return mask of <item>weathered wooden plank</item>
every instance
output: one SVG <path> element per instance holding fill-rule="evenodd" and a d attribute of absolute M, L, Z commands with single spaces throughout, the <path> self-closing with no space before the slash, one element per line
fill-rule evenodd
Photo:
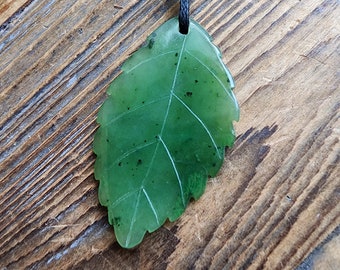
<path fill-rule="evenodd" d="M 97 184 L 93 177 L 94 156 L 91 151 L 97 110 L 105 98 L 105 91 L 110 81 L 116 76 L 123 61 L 144 42 L 145 38 L 164 21 L 177 15 L 178 1 L 72 1 L 45 1 L 18 1 L 13 6 L 7 1 L 0 3 L 0 98 L 0 224 L 0 266 L 10 269 L 78 268 L 83 269 L 103 268 L 108 269 L 181 269 L 185 268 L 270 269 L 295 268 L 340 224 L 339 115 L 340 100 L 339 51 L 340 29 L 338 22 L 340 11 L 338 0 L 299 1 L 295 0 L 257 1 L 191 1 L 192 16 L 204 26 L 214 38 L 236 80 L 236 92 L 241 108 L 241 120 L 236 125 L 238 137 L 234 148 L 228 151 L 220 175 L 209 181 L 206 192 L 199 201 L 192 203 L 180 219 L 147 236 L 141 245 L 133 250 L 123 250 L 116 244 L 113 231 L 107 222 L 106 210 L 98 205 Z"/>
<path fill-rule="evenodd" d="M 2 0 L 0 3 L 0 15 L 1 13 L 0 19 L 0 23 L 1 27 L 6 27 L 7 24 L 10 23 L 9 20 L 10 19 L 14 20 L 16 16 L 15 17 L 15 13 L 20 13 L 23 11 L 22 9 L 29 5 L 31 1 L 27 0 L 9 1 L 11 0 Z"/>

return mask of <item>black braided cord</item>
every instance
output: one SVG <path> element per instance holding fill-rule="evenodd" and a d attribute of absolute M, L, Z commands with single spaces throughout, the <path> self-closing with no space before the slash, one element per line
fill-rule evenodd
<path fill-rule="evenodd" d="M 178 21 L 179 19 L 179 32 L 186 35 L 188 33 L 189 27 L 189 0 L 180 0 L 180 7 Z"/>

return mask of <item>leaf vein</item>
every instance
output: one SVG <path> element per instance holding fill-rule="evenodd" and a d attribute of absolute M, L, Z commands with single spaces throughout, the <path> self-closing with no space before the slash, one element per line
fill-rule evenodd
<path fill-rule="evenodd" d="M 139 206 L 141 193 L 141 189 L 139 189 L 138 195 L 136 201 L 136 203 L 134 209 L 133 217 L 132 217 L 130 225 L 128 234 L 126 240 L 126 246 L 129 246 L 131 239 L 132 229 L 134 225 L 136 220 L 137 210 Z"/>
<path fill-rule="evenodd" d="M 137 189 L 132 191 L 131 191 L 125 194 L 117 199 L 113 202 L 111 203 L 111 207 L 113 208 L 117 206 L 120 203 L 132 195 L 139 190 Z"/>
<path fill-rule="evenodd" d="M 126 152 L 119 157 L 109 166 L 104 168 L 106 170 L 110 170 L 120 161 L 139 150 L 140 150 L 149 146 L 156 143 L 158 141 L 154 140 L 156 141 L 153 141 L 136 146 Z"/>
<path fill-rule="evenodd" d="M 222 158 L 218 149 L 218 147 L 211 133 L 208 128 L 200 118 L 192 111 L 188 105 L 186 105 L 184 101 L 179 97 L 175 94 L 173 94 L 176 99 L 189 111 L 192 115 L 200 124 L 206 132 L 208 135 L 213 144 L 217 154 L 220 159 Z"/>
<path fill-rule="evenodd" d="M 179 55 L 179 59 L 174 76 L 173 82 L 171 87 L 169 100 L 164 119 L 161 130 L 160 135 L 161 136 L 162 136 L 166 122 L 168 118 L 169 110 L 170 112 L 170 107 L 172 102 L 172 98 L 174 93 L 174 90 L 176 83 L 178 75 L 179 68 L 182 58 L 183 53 L 185 49 L 186 39 L 187 39 L 187 35 L 186 35 L 183 40 L 183 42 Z"/>
<path fill-rule="evenodd" d="M 131 113 L 136 111 L 146 106 L 148 106 L 163 100 L 170 97 L 169 96 L 168 94 L 159 98 L 143 104 L 135 107 L 134 108 L 124 112 L 118 115 L 114 118 L 112 119 L 108 122 L 104 124 L 101 124 L 101 127 L 106 127 L 112 124 L 116 121 L 123 117 L 124 116 Z"/>
<path fill-rule="evenodd" d="M 176 50 L 172 50 L 172 51 L 165 52 L 149 58 L 145 60 L 140 62 L 136 65 L 130 69 L 128 70 L 125 71 L 128 72 L 132 71 L 142 65 L 146 63 L 154 60 L 160 57 L 176 52 Z"/>
<path fill-rule="evenodd" d="M 189 55 L 198 61 L 202 66 L 206 68 L 213 77 L 217 80 L 224 90 L 225 92 L 231 100 L 235 100 L 235 99 L 234 95 L 230 92 L 219 78 L 211 69 L 209 66 L 208 66 L 198 58 L 194 55 L 189 52 L 190 51 L 186 51 Z M 233 87 L 233 80 L 228 70 L 225 70 L 228 75 L 229 81 L 230 79 L 230 85 L 232 89 Z"/>
<path fill-rule="evenodd" d="M 159 220 L 158 215 L 154 206 L 148 194 L 144 188 L 142 189 L 145 196 L 147 200 L 154 215 L 158 225 L 160 225 L 160 224 Z"/>
<path fill-rule="evenodd" d="M 171 154 L 163 139 L 160 136 L 159 139 L 163 146 L 170 160 L 175 173 L 177 178 L 181 194 L 181 197 L 183 206 L 185 206 L 185 202 L 183 188 L 179 173 L 174 160 L 173 159 Z"/>
<path fill-rule="evenodd" d="M 158 150 L 159 145 L 159 141 L 158 141 L 151 160 L 150 165 L 143 179 L 141 184 L 141 188 L 139 191 L 136 201 L 134 213 L 130 224 L 129 230 L 126 241 L 126 246 L 128 246 L 130 242 L 131 239 L 132 229 L 136 220 L 137 210 L 139 206 L 141 193 L 141 189 L 144 189 L 144 184 L 149 174 L 154 163 L 154 161 L 156 154 Z"/>

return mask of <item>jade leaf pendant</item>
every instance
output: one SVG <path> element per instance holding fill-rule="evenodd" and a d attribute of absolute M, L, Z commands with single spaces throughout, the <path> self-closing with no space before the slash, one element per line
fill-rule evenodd
<path fill-rule="evenodd" d="M 224 159 L 224 147 L 233 145 L 235 139 L 233 121 L 239 119 L 239 109 L 233 91 L 234 83 L 230 73 L 222 62 L 220 52 L 213 44 L 210 37 L 199 24 L 191 20 L 188 35 L 179 34 L 178 21 L 175 17 L 162 25 L 147 39 L 146 44 L 131 56 L 122 67 L 122 73 L 112 82 L 107 91 L 108 97 L 100 109 L 97 120 L 100 126 L 95 135 L 94 142 L 94 151 L 97 156 L 95 163 L 95 177 L 99 182 L 99 202 L 108 208 L 109 223 L 113 226 L 117 240 L 122 247 L 131 248 L 139 244 L 147 231 L 152 232 L 158 229 L 167 219 L 174 221 L 182 214 L 191 198 L 198 199 L 204 191 L 208 177 L 216 176 Z"/>

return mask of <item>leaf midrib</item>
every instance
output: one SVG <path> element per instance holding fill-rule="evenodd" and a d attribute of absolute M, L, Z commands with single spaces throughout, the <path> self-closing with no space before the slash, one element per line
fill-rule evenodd
<path fill-rule="evenodd" d="M 146 180 L 150 172 L 150 168 L 154 167 L 153 166 L 155 157 L 159 147 L 159 145 L 162 141 L 162 137 L 166 123 L 168 118 L 170 107 L 171 107 L 174 90 L 176 83 L 178 75 L 179 68 L 182 60 L 183 53 L 185 46 L 187 38 L 186 34 L 183 39 L 181 50 L 179 54 L 179 59 L 174 76 L 174 77 L 170 93 L 168 105 L 166 111 L 159 136 L 159 140 L 154 151 L 150 164 L 150 165 L 142 182 L 136 201 L 135 209 L 131 222 L 129 230 L 126 241 L 126 246 L 129 246 L 130 241 L 131 237 L 132 229 L 136 220 L 137 210 L 139 206 L 141 194 L 144 187 L 145 180 Z M 181 181 L 178 174 L 175 175 L 178 177 L 179 184 L 181 191 L 181 196 L 183 205 L 185 208 L 185 204 L 183 190 L 182 186 Z M 155 216 L 156 220 L 158 220 L 158 216 Z M 150 200 L 147 201 L 150 203 Z"/>

